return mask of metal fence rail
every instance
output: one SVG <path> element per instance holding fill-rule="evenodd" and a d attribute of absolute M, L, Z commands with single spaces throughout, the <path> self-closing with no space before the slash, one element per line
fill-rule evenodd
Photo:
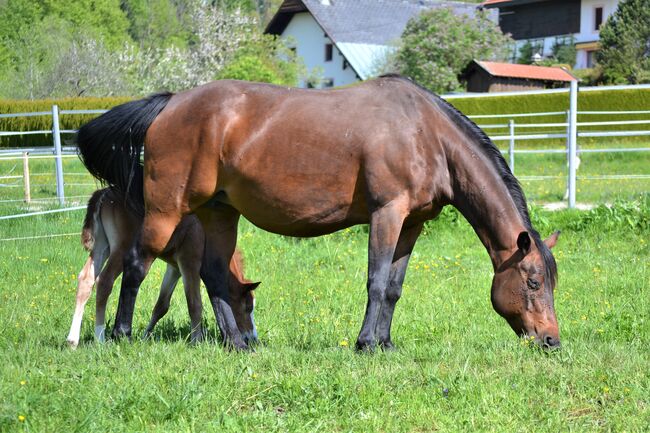
<path fill-rule="evenodd" d="M 568 89 L 557 89 L 533 91 L 479 94 L 445 95 L 444 99 L 493 97 L 499 96 L 565 93 L 569 99 L 569 111 L 551 112 L 471 115 L 467 117 L 477 122 L 502 119 L 508 123 L 487 123 L 478 125 L 487 132 L 507 129 L 507 133 L 496 131 L 488 136 L 495 142 L 508 141 L 508 150 L 502 150 L 502 154 L 507 154 L 511 171 L 515 172 L 515 154 L 566 154 L 568 164 L 567 183 L 569 208 L 575 207 L 576 182 L 580 179 L 648 179 L 650 175 L 626 175 L 576 176 L 577 147 L 579 138 L 650 136 L 650 127 L 646 130 L 619 130 L 599 131 L 591 129 L 599 127 L 609 128 L 616 127 L 650 125 L 650 120 L 624 120 L 619 117 L 615 120 L 591 121 L 578 122 L 578 115 L 601 116 L 650 115 L 650 110 L 606 111 L 578 111 L 578 84 L 574 81 Z M 9 173 L 5 176 L 1 176 L 0 180 L 17 181 L 9 185 L 0 186 L 18 187 L 22 177 L 28 200 L 29 185 L 28 161 L 32 159 L 54 159 L 55 165 L 57 199 L 61 207 L 65 205 L 64 175 L 62 162 L 64 158 L 77 158 L 76 147 L 65 147 L 61 145 L 61 134 L 74 134 L 75 130 L 60 130 L 59 119 L 60 115 L 76 115 L 99 114 L 108 111 L 103 109 L 77 110 L 61 110 L 54 104 L 51 111 L 0 114 L 0 119 L 7 118 L 42 116 L 52 116 L 52 130 L 22 131 L 0 131 L 0 136 L 7 136 L 41 134 L 51 134 L 53 146 L 48 148 L 0 149 L 0 161 L 23 160 L 24 174 L 20 176 Z M 516 142 L 520 140 L 556 140 L 565 139 L 564 148 L 542 149 L 516 149 Z M 650 147 L 621 148 L 579 149 L 580 153 L 642 152 L 650 151 Z M 580 88 L 581 92 L 644 88 L 650 90 L 650 84 L 639 86 L 616 86 L 589 88 Z M 566 121 L 539 123 L 521 123 L 522 119 L 565 116 Z M 519 176 L 523 180 L 541 180 L 563 178 L 563 176 Z M 83 173 L 66 173 L 67 176 L 83 175 Z M 43 201 L 52 199 L 38 199 L 34 201 Z M 580 132 L 579 128 L 590 128 Z M 31 176 L 41 176 L 42 172 Z M 0 200 L 6 202 L 11 200 Z"/>

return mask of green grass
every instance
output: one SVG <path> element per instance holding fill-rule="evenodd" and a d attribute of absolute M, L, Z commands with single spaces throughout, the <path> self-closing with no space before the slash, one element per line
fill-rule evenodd
<path fill-rule="evenodd" d="M 448 212 L 427 227 L 417 244 L 394 320 L 393 339 L 399 349 L 394 353 L 357 354 L 352 349 L 365 308 L 366 236 L 362 227 L 315 239 L 298 240 L 265 233 L 243 221 L 238 242 L 246 257 L 248 278 L 263 281 L 258 291 L 256 317 L 262 344 L 254 354 L 225 352 L 214 340 L 215 324 L 206 299 L 204 317 L 213 339 L 195 347 L 188 346 L 189 321 L 180 287 L 172 302 L 170 313 L 159 325 L 155 341 L 113 342 L 100 346 L 92 341 L 94 296 L 89 303 L 80 347 L 73 352 L 64 345 L 74 306 L 75 276 L 85 258 L 77 237 L 0 242 L 0 365 L 0 431 L 323 431 L 423 432 L 428 431 L 614 431 L 643 432 L 650 428 L 650 302 L 649 237 L 648 214 L 626 205 L 612 212 L 533 212 L 538 228 L 547 236 L 553 228 L 564 230 L 555 252 L 560 274 L 555 301 L 564 348 L 551 354 L 535 349 L 517 338 L 490 306 L 491 263 L 469 225 Z M 0 222 L 0 238 L 79 231 L 84 211 Z M 134 321 L 135 333 L 142 333 L 154 303 L 163 268 L 157 263 L 140 292 Z M 108 317 L 114 317 L 118 294 L 110 301 Z"/>

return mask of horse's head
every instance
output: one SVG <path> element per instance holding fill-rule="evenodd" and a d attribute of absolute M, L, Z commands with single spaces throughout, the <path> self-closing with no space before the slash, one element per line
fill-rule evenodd
<path fill-rule="evenodd" d="M 529 232 L 523 232 L 518 235 L 517 243 L 518 249 L 496 270 L 492 285 L 491 298 L 494 309 L 506 320 L 514 331 L 520 336 L 529 336 L 538 344 L 547 349 L 560 347 L 559 329 L 554 307 L 554 288 L 556 280 L 556 271 L 555 262 L 550 250 L 557 242 L 559 232 L 555 232 L 547 240 L 534 242 Z"/>
<path fill-rule="evenodd" d="M 230 285 L 230 303 L 237 326 L 247 344 L 253 343 L 257 343 L 257 331 L 254 319 L 254 310 L 255 304 L 254 291 L 260 283 L 237 278 L 233 275 L 233 280 Z"/>

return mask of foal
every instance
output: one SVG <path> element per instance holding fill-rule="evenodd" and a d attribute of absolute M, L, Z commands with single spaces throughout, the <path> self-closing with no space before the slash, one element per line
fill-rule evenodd
<path fill-rule="evenodd" d="M 115 280 L 122 272 L 124 256 L 134 240 L 143 221 L 125 208 L 123 197 L 115 189 L 107 188 L 94 192 L 89 200 L 81 237 L 83 247 L 91 253 L 78 276 L 75 313 L 67 340 L 71 348 L 76 348 L 79 342 L 81 323 L 85 305 L 90 297 L 93 285 L 97 286 L 95 338 L 102 343 L 105 339 L 105 316 L 106 304 Z M 196 216 L 189 215 L 180 223 L 160 257 L 168 263 L 161 287 L 159 297 L 153 310 L 151 319 L 145 331 L 145 337 L 150 335 L 156 323 L 168 312 L 171 296 L 178 281 L 182 275 L 191 323 L 191 342 L 198 342 L 204 337 L 201 324 L 202 306 L 200 294 L 200 277 L 210 280 L 208 267 L 202 268 L 205 239 L 203 230 Z M 243 277 L 243 265 L 241 254 L 237 251 L 229 266 L 229 292 L 237 311 L 236 319 L 239 329 L 248 340 L 254 341 L 257 337 L 253 316 L 254 300 L 253 291 L 260 283 L 253 283 Z"/>

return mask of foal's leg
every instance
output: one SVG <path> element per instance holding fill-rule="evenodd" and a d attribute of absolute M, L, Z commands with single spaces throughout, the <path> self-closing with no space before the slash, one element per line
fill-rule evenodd
<path fill-rule="evenodd" d="M 115 281 L 122 271 L 122 250 L 118 249 L 111 252 L 105 267 L 97 278 L 96 287 L 95 333 L 95 339 L 101 343 L 105 342 L 105 317 L 107 302 L 112 290 Z"/>
<path fill-rule="evenodd" d="M 237 326 L 230 303 L 230 296 L 228 288 L 229 274 L 229 265 L 236 246 L 238 221 L 240 216 L 239 212 L 230 206 L 219 204 L 199 208 L 196 212 L 204 228 L 206 239 L 204 256 L 201 268 L 201 276 L 207 289 L 224 345 L 243 350 L 249 349 Z"/>
<path fill-rule="evenodd" d="M 191 343 L 197 343 L 203 339 L 202 320 L 202 304 L 200 290 L 200 264 L 192 263 L 186 263 L 182 261 L 179 264 L 181 270 L 188 309 L 191 321 Z"/>
<path fill-rule="evenodd" d="M 403 228 L 398 241 L 391 267 L 389 281 L 384 302 L 383 301 L 375 332 L 378 342 L 385 349 L 393 349 L 393 345 L 390 334 L 392 319 L 396 303 L 400 298 L 402 291 L 402 287 L 409 260 L 416 241 L 422 230 L 423 224 L 419 224 L 408 228 Z"/>
<path fill-rule="evenodd" d="M 371 215 L 370 221 L 368 259 L 368 279 L 367 283 L 368 299 L 365 316 L 360 333 L 357 340 L 356 346 L 358 350 L 373 350 L 377 340 L 375 332 L 382 304 L 384 302 L 393 258 L 403 222 L 406 216 L 405 206 L 398 199 L 383 207 L 374 211 Z"/>
<path fill-rule="evenodd" d="M 72 348 L 76 348 L 79 342 L 81 324 L 85 306 L 91 294 L 93 285 L 95 284 L 97 272 L 101 271 L 109 251 L 106 239 L 100 234 L 97 235 L 93 249 L 90 255 L 79 274 L 77 279 L 78 283 L 76 298 L 76 305 L 73 320 L 67 340 L 69 344 Z"/>
<path fill-rule="evenodd" d="M 181 218 L 180 213 L 163 214 L 149 211 L 145 216 L 140 235 L 136 237 L 136 242 L 125 255 L 122 282 L 115 325 L 112 334 L 115 338 L 126 336 L 130 338 L 132 330 L 132 322 L 136 298 L 141 284 L 148 272 L 154 260 L 164 249 Z"/>
<path fill-rule="evenodd" d="M 181 275 L 178 269 L 168 263 L 167 266 L 166 271 L 162 282 L 158 299 L 154 307 L 150 321 L 144 333 L 144 338 L 148 338 L 158 322 L 168 311 L 172 294 Z"/>
<path fill-rule="evenodd" d="M 75 309 L 71 326 L 67 339 L 68 344 L 73 348 L 77 347 L 79 342 L 81 325 L 84 309 L 92 291 L 95 279 L 95 275 L 92 257 L 89 257 L 83 267 L 78 276 L 78 280 Z"/>

